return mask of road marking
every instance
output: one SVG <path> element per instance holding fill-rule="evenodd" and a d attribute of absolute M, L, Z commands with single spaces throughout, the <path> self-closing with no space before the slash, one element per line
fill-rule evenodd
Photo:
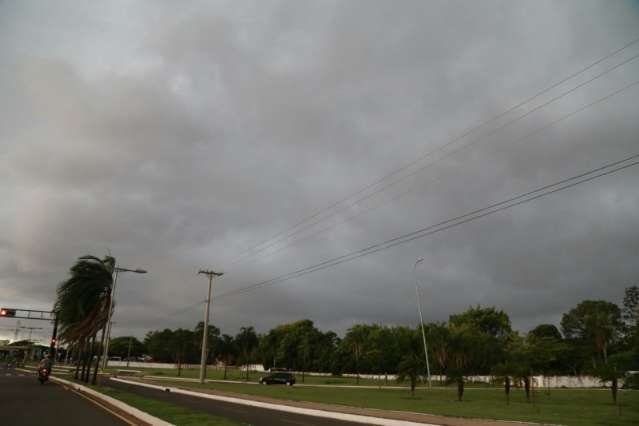
<path fill-rule="evenodd" d="M 131 426 L 137 426 L 137 424 L 124 417 L 105 406 L 83 394 L 82 393 L 70 388 L 64 388 L 70 391 L 89 401 L 95 405 L 110 413 L 112 415 L 118 418 L 127 424 Z"/>

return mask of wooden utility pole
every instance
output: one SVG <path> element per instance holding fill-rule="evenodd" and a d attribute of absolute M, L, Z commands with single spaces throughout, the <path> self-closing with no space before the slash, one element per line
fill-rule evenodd
<path fill-rule="evenodd" d="M 197 274 L 203 274 L 208 276 L 209 280 L 209 286 L 207 302 L 203 324 L 203 334 L 201 355 L 200 378 L 200 383 L 203 384 L 206 376 L 206 366 L 208 355 L 208 326 L 210 314 L 210 306 L 212 294 L 212 285 L 214 277 L 219 277 L 223 275 L 223 273 L 215 272 L 211 270 L 200 270 Z"/>

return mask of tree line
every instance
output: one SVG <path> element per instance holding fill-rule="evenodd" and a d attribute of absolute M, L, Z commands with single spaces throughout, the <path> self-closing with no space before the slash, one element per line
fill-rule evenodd
<path fill-rule="evenodd" d="M 508 314 L 493 307 L 471 307 L 462 313 L 450 315 L 448 321 L 424 324 L 431 372 L 445 376 L 457 385 L 459 400 L 463 397 L 465 378 L 473 375 L 490 374 L 501 378 L 507 394 L 514 379 L 523 382 L 528 394 L 533 374 L 556 375 L 592 374 L 612 383 L 611 389 L 615 399 L 619 379 L 627 370 L 639 370 L 639 289 L 634 286 L 626 288 L 622 307 L 604 300 L 584 300 L 562 316 L 559 328 L 552 324 L 540 324 L 525 334 L 513 330 Z M 398 374 L 400 379 L 409 380 L 413 391 L 417 381 L 425 372 L 425 359 L 420 328 L 374 324 L 357 324 L 348 329 L 342 338 L 332 331 L 321 331 L 308 319 L 275 326 L 265 334 L 258 334 L 252 326 L 242 327 L 236 335 L 221 334 L 216 326 L 209 327 L 208 363 L 220 361 L 226 366 L 247 366 L 254 363 L 262 363 L 266 369 L 275 368 L 302 372 L 311 371 L 335 374 L 354 373 L 359 383 L 359 374 Z M 109 309 L 115 258 L 108 256 L 103 259 L 84 255 L 70 270 L 70 277 L 58 286 L 55 307 L 60 325 L 60 340 L 68 345 L 76 363 L 75 377 L 88 382 L 93 368 L 93 382 L 96 377 Z M 132 355 L 149 354 L 154 360 L 182 365 L 199 363 L 203 328 L 202 322 L 192 329 L 179 328 L 150 331 L 141 342 L 134 338 L 122 337 L 110 341 L 111 354 L 126 357 L 131 342 Z"/>
<path fill-rule="evenodd" d="M 507 393 L 515 380 L 522 383 L 529 398 L 532 375 L 594 375 L 612 383 L 611 389 L 615 400 L 620 377 L 628 370 L 639 370 L 639 289 L 635 286 L 626 289 L 622 308 L 608 301 L 596 300 L 583 301 L 562 316 L 560 327 L 550 324 L 540 324 L 524 335 L 513 329 L 507 312 L 491 307 L 471 307 L 461 313 L 450 315 L 448 321 L 424 324 L 431 374 L 444 376 L 457 385 L 458 397 L 462 399 L 466 377 L 476 375 L 492 375 L 500 378 Z M 258 334 L 253 327 L 242 327 L 237 335 L 220 334 L 218 327 L 210 327 L 208 363 L 220 362 L 227 366 L 245 366 L 259 362 L 267 369 L 287 369 L 304 373 L 308 371 L 335 374 L 354 373 L 358 382 L 360 374 L 398 374 L 401 380 L 409 380 L 413 391 L 419 378 L 425 375 L 425 359 L 420 327 L 392 326 L 377 324 L 355 324 L 341 337 L 332 331 L 321 332 L 308 318 L 277 326 L 263 334 Z M 135 355 L 147 353 L 156 361 L 194 364 L 199 362 L 203 325 L 201 321 L 193 330 L 167 329 L 148 332 L 143 342 L 136 341 Z M 126 357 L 126 337 L 113 339 L 111 353 Z"/>

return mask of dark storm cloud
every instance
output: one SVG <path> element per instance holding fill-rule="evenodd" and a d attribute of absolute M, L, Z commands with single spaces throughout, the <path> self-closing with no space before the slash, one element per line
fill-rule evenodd
<path fill-rule="evenodd" d="M 638 36 L 639 9 L 634 2 L 492 2 L 479 5 L 469 2 L 191 2 L 178 10 L 170 3 L 113 3 L 83 6 L 72 3 L 13 2 L 0 5 L 0 166 L 3 178 L 0 184 L 0 289 L 4 305 L 51 307 L 56 287 L 78 255 L 112 253 L 125 266 L 148 268 L 148 276 L 121 275 L 115 334 L 175 326 L 192 326 L 202 315 L 197 302 L 205 297 L 206 283 L 196 270 L 211 266 L 228 272 L 215 288 L 220 294 L 334 257 L 630 155 L 638 151 L 637 88 L 628 91 L 527 139 L 522 136 L 634 80 L 639 67 L 635 60 L 494 135 L 482 139 L 361 204 L 352 203 L 333 218 L 299 234 L 308 237 L 280 251 L 277 244 L 259 255 L 233 263 L 245 250 L 436 147 Z M 213 321 L 228 333 L 251 323 L 262 332 L 275 324 L 307 317 L 325 329 L 343 330 L 357 322 L 416 323 L 412 267 L 417 257 L 426 257 L 418 269 L 428 320 L 440 320 L 472 304 L 495 305 L 508 311 L 516 326 L 524 329 L 543 321 L 556 322 L 565 311 L 584 298 L 620 299 L 624 287 L 638 281 L 637 171 L 632 169 L 430 237 L 326 270 L 251 292 L 218 299 L 213 306 Z M 590 77 L 639 51 L 636 46 L 591 71 Z M 583 75 L 536 101 L 536 105 L 589 78 Z"/>

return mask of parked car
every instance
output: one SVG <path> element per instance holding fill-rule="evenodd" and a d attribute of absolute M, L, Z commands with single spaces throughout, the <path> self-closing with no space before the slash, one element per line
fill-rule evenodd
<path fill-rule="evenodd" d="M 274 372 L 264 377 L 260 377 L 259 382 L 261 384 L 267 385 L 270 384 L 284 384 L 288 386 L 292 386 L 295 382 L 295 377 L 292 373 L 288 372 Z"/>

